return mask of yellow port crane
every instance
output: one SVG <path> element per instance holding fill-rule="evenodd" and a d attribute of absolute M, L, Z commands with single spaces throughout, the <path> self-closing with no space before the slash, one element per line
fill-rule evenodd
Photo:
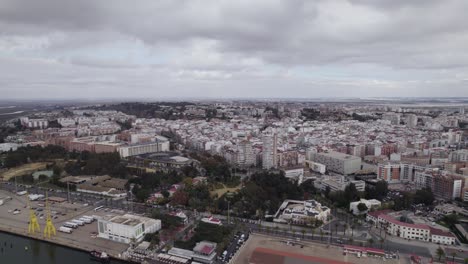
<path fill-rule="evenodd" d="M 46 200 L 45 204 L 46 208 L 46 225 L 44 229 L 44 237 L 50 238 L 51 236 L 52 235 L 56 236 L 56 229 L 54 225 L 53 224 L 51 214 L 48 197 L 48 192 L 46 192 Z"/>
<path fill-rule="evenodd" d="M 26 196 L 27 202 L 27 206 L 29 209 L 30 213 L 28 227 L 28 232 L 29 234 L 33 234 L 36 232 L 40 232 L 40 228 L 37 217 L 36 218 L 35 212 L 32 208 L 29 197 L 29 195 L 27 192 Z"/>

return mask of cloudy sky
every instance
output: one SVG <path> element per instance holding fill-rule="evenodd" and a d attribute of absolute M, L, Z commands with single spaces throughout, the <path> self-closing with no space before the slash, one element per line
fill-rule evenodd
<path fill-rule="evenodd" d="M 235 97 L 291 97 L 296 98 L 339 97 L 422 96 L 468 96 L 468 1 L 464 0 L 256 0 L 112 0 L 0 0 L 0 98 L 143 98 L 208 97 L 212 98 Z"/>

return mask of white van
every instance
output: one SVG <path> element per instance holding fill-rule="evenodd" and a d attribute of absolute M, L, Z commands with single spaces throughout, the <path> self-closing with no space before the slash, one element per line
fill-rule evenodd
<path fill-rule="evenodd" d="M 87 224 L 93 223 L 91 222 L 93 221 L 89 218 L 82 217 L 78 219 L 78 220 L 83 222 Z"/>
<path fill-rule="evenodd" d="M 79 225 L 82 226 L 85 224 L 83 221 L 74 219 L 70 221 L 77 224 Z"/>
<path fill-rule="evenodd" d="M 68 234 L 72 233 L 72 229 L 64 226 L 60 226 L 62 227 L 59 227 L 59 231 L 61 232 L 68 233 Z"/>
<path fill-rule="evenodd" d="M 67 222 L 62 225 L 69 228 L 77 228 L 78 226 L 79 225 L 73 222 Z"/>

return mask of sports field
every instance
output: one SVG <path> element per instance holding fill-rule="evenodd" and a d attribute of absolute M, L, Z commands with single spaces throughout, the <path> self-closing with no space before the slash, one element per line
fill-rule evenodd
<path fill-rule="evenodd" d="M 382 263 L 384 260 L 380 258 L 370 257 L 363 257 L 359 258 L 352 254 L 343 255 L 343 248 L 333 246 L 329 247 L 324 244 L 314 243 L 295 240 L 294 241 L 276 237 L 256 234 L 252 234 L 244 246 L 242 247 L 231 263 L 254 264 L 332 264 L 343 264 L 354 263 L 365 264 Z M 399 260 L 391 259 L 386 259 L 385 263 L 410 263 L 408 259 L 400 258 Z"/>

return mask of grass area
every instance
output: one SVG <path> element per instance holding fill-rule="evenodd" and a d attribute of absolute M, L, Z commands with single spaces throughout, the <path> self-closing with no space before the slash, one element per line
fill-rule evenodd
<path fill-rule="evenodd" d="M 226 193 L 229 192 L 235 192 L 241 189 L 241 185 L 239 185 L 235 187 L 230 187 L 232 188 L 226 187 L 224 184 L 220 184 L 223 186 L 220 188 L 216 188 L 215 190 L 211 191 L 210 192 L 211 196 L 216 196 L 220 197 Z"/>
<path fill-rule="evenodd" d="M 26 164 L 13 168 L 10 169 L 0 174 L 0 179 L 2 179 L 5 181 L 7 181 L 14 177 L 21 176 L 26 174 L 30 174 L 38 170 L 44 170 L 49 163 L 45 162 L 39 162 L 35 163 L 32 163 Z"/>

